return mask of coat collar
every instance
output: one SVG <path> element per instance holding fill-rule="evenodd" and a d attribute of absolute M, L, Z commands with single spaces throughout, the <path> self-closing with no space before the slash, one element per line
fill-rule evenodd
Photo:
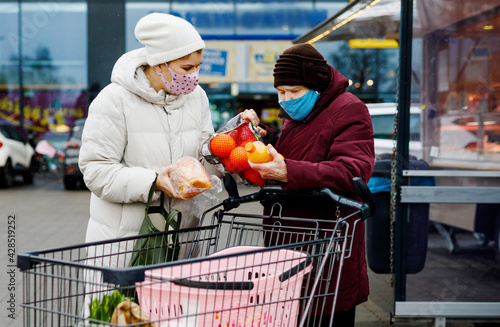
<path fill-rule="evenodd" d="M 327 65 L 329 73 L 329 85 L 325 91 L 321 94 L 313 109 L 309 115 L 305 119 L 301 121 L 295 121 L 281 108 L 278 114 L 278 117 L 290 120 L 296 123 L 306 123 L 313 119 L 318 113 L 322 111 L 327 107 L 341 94 L 345 91 L 348 86 L 348 79 L 331 66 Z"/>
<path fill-rule="evenodd" d="M 112 72 L 111 81 L 120 85 L 132 93 L 135 94 L 150 103 L 164 107 L 167 111 L 171 111 L 179 109 L 187 99 L 188 95 L 172 95 L 164 90 L 157 92 L 151 86 L 149 81 L 144 72 L 144 68 L 147 64 L 146 59 L 146 54 L 144 48 L 133 50 L 122 55 L 115 64 Z"/>

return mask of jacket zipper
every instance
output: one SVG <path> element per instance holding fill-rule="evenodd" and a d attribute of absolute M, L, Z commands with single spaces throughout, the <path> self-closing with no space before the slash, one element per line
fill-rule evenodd
<path fill-rule="evenodd" d="M 167 119 L 167 123 L 169 134 L 171 131 L 170 122 L 168 118 L 169 114 L 170 115 L 166 109 L 164 108 L 166 107 L 162 107 L 163 110 L 166 115 Z M 166 210 L 170 213 L 172 210 L 172 200 L 169 196 L 168 201 L 168 210 Z M 171 163 L 171 165 L 173 160 L 172 155 L 172 149 L 170 145 L 169 147 Z M 170 135 L 169 136 L 170 138 Z"/>

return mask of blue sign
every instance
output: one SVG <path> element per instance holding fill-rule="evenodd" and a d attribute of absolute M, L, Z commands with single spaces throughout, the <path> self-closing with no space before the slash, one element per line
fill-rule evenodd
<path fill-rule="evenodd" d="M 227 51 L 223 50 L 213 49 L 205 49 L 204 51 L 202 64 L 200 68 L 200 75 L 219 76 L 223 77 L 226 76 L 227 58 Z"/>

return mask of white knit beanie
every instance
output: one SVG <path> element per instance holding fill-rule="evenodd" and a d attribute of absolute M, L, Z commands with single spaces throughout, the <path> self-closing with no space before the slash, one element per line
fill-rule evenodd
<path fill-rule="evenodd" d="M 135 36 L 145 47 L 147 58 L 147 63 L 151 66 L 153 66 L 181 58 L 205 47 L 205 44 L 198 32 L 188 21 L 173 15 L 161 13 L 151 13 L 140 19 L 135 28 Z"/>

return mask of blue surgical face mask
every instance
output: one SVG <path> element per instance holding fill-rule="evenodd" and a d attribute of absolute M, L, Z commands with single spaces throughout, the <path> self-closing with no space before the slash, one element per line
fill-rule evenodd
<path fill-rule="evenodd" d="M 310 90 L 299 98 L 282 101 L 283 100 L 279 99 L 279 104 L 288 115 L 294 120 L 300 121 L 306 118 L 313 108 L 316 102 L 320 95 L 315 90 Z"/>

